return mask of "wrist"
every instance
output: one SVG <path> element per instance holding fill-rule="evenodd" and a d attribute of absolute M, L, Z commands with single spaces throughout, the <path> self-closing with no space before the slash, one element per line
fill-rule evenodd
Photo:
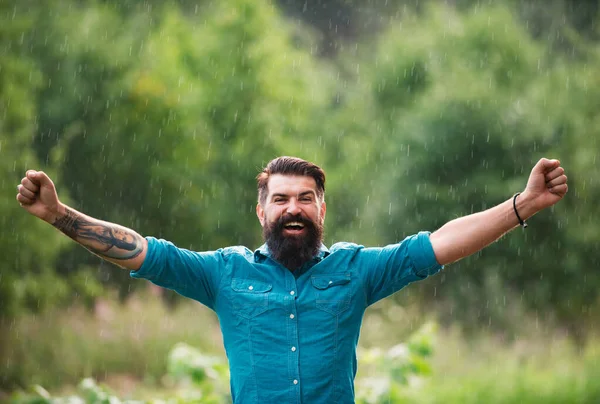
<path fill-rule="evenodd" d="M 516 197 L 515 203 L 516 209 L 521 219 L 525 221 L 529 218 L 533 216 L 539 210 L 535 206 L 534 199 L 529 192 L 525 190 Z"/>
<path fill-rule="evenodd" d="M 67 206 L 60 202 L 59 201 L 55 208 L 49 209 L 49 211 L 47 215 L 43 218 L 43 220 L 52 225 L 59 219 L 65 216 L 67 212 L 66 207 Z"/>

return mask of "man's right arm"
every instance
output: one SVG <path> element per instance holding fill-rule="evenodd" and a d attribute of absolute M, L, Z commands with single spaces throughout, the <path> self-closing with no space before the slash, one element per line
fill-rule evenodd
<path fill-rule="evenodd" d="M 29 170 L 18 187 L 17 199 L 23 208 L 33 215 L 49 223 L 78 243 L 96 255 L 125 269 L 136 270 L 140 268 L 146 256 L 147 248 L 147 240 L 136 232 L 123 226 L 92 218 L 69 207 L 59 201 L 53 182 L 44 172 Z"/>
<path fill-rule="evenodd" d="M 134 270 L 139 269 L 144 261 L 147 250 L 147 240 L 134 231 L 122 226 L 89 217 L 61 203 L 60 211 L 51 224 L 72 239 L 96 255 L 125 269 Z"/>

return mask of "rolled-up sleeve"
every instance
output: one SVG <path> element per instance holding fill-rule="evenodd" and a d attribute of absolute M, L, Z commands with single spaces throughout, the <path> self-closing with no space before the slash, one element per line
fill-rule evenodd
<path fill-rule="evenodd" d="M 224 266 L 224 260 L 221 250 L 206 252 L 196 252 L 176 247 L 172 242 L 147 236 L 148 247 L 145 259 L 142 265 L 138 270 L 129 272 L 131 277 L 136 278 L 146 279 L 159 286 L 171 289 L 182 295 L 196 300 L 214 310 L 214 304 Z"/>
<path fill-rule="evenodd" d="M 366 286 L 367 302 L 370 305 L 398 291 L 411 282 L 421 280 L 440 271 L 444 267 L 437 262 L 429 237 L 430 232 L 419 232 L 418 234 L 405 238 L 402 242 L 379 248 L 364 248 L 357 257 L 361 262 L 360 267 L 367 270 L 362 272 Z"/>

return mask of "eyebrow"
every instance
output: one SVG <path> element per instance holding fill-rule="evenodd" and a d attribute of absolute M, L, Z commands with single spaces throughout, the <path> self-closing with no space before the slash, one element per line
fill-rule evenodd
<path fill-rule="evenodd" d="M 317 194 L 313 191 L 311 190 L 309 191 L 305 191 L 298 194 L 298 197 L 300 197 L 308 195 L 315 195 Z M 273 199 L 277 197 L 288 197 L 288 194 L 278 193 L 276 193 L 271 196 L 271 199 Z"/>

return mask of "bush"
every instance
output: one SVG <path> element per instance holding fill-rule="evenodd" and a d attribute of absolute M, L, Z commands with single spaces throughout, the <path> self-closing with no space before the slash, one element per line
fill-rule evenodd
<path fill-rule="evenodd" d="M 404 389 L 415 388 L 422 384 L 417 381 L 424 376 L 431 374 L 431 367 L 428 360 L 433 351 L 433 336 L 436 327 L 432 324 L 427 324 L 414 334 L 406 344 L 397 345 L 384 352 L 375 348 L 361 351 L 359 356 L 360 366 L 369 369 L 370 377 L 359 381 L 357 385 L 357 402 L 361 404 L 376 404 L 393 401 L 402 395 Z M 219 357 L 208 355 L 198 349 L 180 342 L 170 352 L 168 358 L 168 379 L 176 383 L 178 387 L 175 397 L 166 401 L 175 404 L 220 404 L 230 402 L 227 364 Z M 31 394 L 18 394 L 11 401 L 15 404 L 128 404 L 145 402 L 134 400 L 122 400 L 105 387 L 100 387 L 92 378 L 86 378 L 78 384 L 77 395 L 58 398 L 54 398 L 43 387 L 36 385 L 31 390 Z M 161 400 L 150 400 L 149 403 L 161 403 Z"/>

